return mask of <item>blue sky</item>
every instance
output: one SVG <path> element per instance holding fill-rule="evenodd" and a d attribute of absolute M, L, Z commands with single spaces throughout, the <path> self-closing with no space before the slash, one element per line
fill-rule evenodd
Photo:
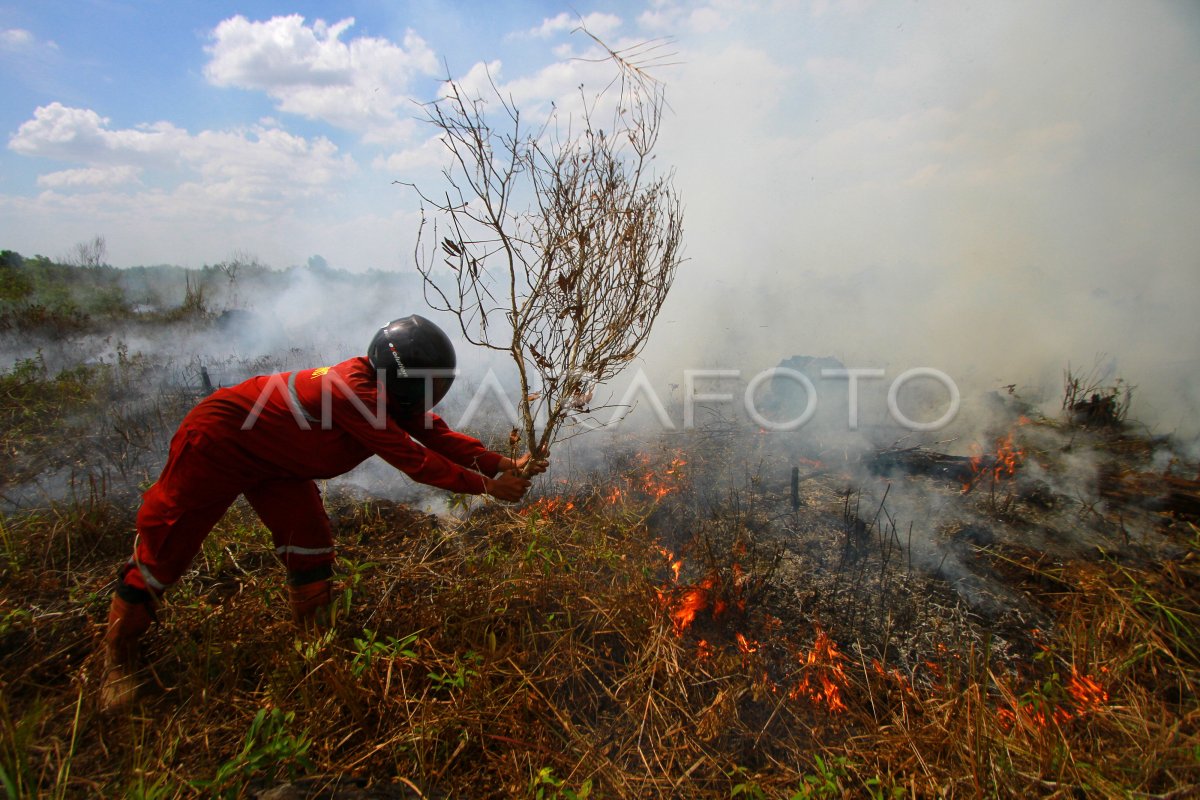
<path fill-rule="evenodd" d="M 105 237 L 113 265 L 214 263 L 240 252 L 282 268 L 318 254 L 344 269 L 410 269 L 416 201 L 393 180 L 436 180 L 437 151 L 414 118 L 414 102 L 433 98 L 446 68 L 457 78 L 488 62 L 508 91 L 532 108 L 568 96 L 595 73 L 574 57 L 588 52 L 589 41 L 570 32 L 580 14 L 613 45 L 671 35 L 676 65 L 661 70 L 671 106 L 658 153 L 673 168 L 685 204 L 687 261 L 656 347 L 665 353 L 715 354 L 751 318 L 781 342 L 763 361 L 798 352 L 911 365 L 938 357 L 1014 381 L 1013 367 L 1042 352 L 1048 370 L 1104 352 L 1163 371 L 1200 373 L 1200 224 L 1200 3 L 1177 1 L 876 2 L 864 0 L 559 3 L 350 2 L 335 4 L 285 2 L 39 2 L 0 2 L 0 248 L 57 256 L 96 233 Z"/>
<path fill-rule="evenodd" d="M 0 224 L 0 232 L 9 248 L 54 255 L 94 232 L 106 236 L 111 260 L 118 265 L 166 262 L 194 265 L 225 259 L 232 250 L 251 253 L 276 266 L 289 266 L 319 252 L 337 265 L 353 269 L 398 266 L 397 230 L 389 230 L 388 202 L 398 210 L 403 202 L 386 158 L 423 143 L 424 131 L 411 124 L 416 102 L 434 98 L 446 69 L 465 72 L 478 61 L 500 60 L 515 77 L 553 63 L 568 17 L 562 17 L 544 34 L 530 32 L 565 12 L 554 4 L 494 3 L 485 18 L 471 7 L 430 2 L 342 3 L 329 15 L 328 4 L 105 2 L 41 2 L 0 6 L 0 62 L 5 74 L 0 120 L 9 142 L 0 159 L 0 187 L 10 224 Z M 378 238 L 368 234 L 366 223 L 352 236 L 338 229 L 365 214 L 380 228 Z M 338 75 L 321 77 L 319 58 L 343 59 Z M 304 83 L 341 82 L 325 91 L 303 92 Z M 353 113 L 355 105 L 379 100 L 366 116 Z M 592 21 L 607 31 L 607 16 Z"/>

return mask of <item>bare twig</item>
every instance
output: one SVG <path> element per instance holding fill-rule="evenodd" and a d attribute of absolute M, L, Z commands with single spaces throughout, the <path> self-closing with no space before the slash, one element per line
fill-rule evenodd
<path fill-rule="evenodd" d="M 433 222 L 423 216 L 415 256 L 432 307 L 455 315 L 468 342 L 510 354 L 518 370 L 522 431 L 530 452 L 546 452 L 565 420 L 589 413 L 595 387 L 615 376 L 638 355 L 663 304 L 681 260 L 682 208 L 670 174 L 654 176 L 649 166 L 665 108 L 663 85 L 646 70 L 660 63 L 659 41 L 614 52 L 592 35 L 617 73 L 607 88 L 589 96 L 581 86 L 582 112 L 575 120 L 554 109 L 542 125 L 529 127 L 511 99 L 492 81 L 488 100 L 469 96 L 452 78 L 442 99 L 425 107 L 451 157 L 444 174 L 446 188 L 436 195 L 416 189 Z M 600 98 L 615 88 L 616 104 L 608 125 L 599 125 Z"/>

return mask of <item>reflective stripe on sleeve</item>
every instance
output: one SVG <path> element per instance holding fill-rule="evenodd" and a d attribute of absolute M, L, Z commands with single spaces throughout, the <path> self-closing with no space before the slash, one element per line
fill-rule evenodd
<path fill-rule="evenodd" d="M 289 376 L 287 383 L 290 402 L 294 409 L 299 411 L 305 420 L 311 423 L 315 423 L 320 421 L 310 413 L 300 402 L 296 388 L 297 371 L 293 371 Z"/>
<path fill-rule="evenodd" d="M 161 593 L 165 591 L 166 586 L 157 580 L 143 564 L 138 559 L 131 559 L 131 561 L 137 568 L 144 581 L 149 588 L 156 592 Z"/>

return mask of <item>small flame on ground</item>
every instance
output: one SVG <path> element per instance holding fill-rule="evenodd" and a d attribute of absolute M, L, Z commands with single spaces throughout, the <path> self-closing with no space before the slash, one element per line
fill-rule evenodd
<path fill-rule="evenodd" d="M 979 444 L 972 444 L 970 461 L 971 477 L 963 483 L 963 494 L 969 492 L 979 480 L 990 473 L 994 480 L 999 481 L 1013 477 L 1025 457 L 1024 450 L 1015 442 L 1014 432 L 1010 430 L 1008 434 L 995 440 L 995 450 L 990 460 L 990 465 L 985 466 L 985 457 Z M 1028 424 L 1028 418 L 1022 416 L 1016 425 Z"/>
<path fill-rule="evenodd" d="M 1015 709 L 1000 709 L 997 713 L 1000 722 L 1007 727 L 1016 722 L 1019 717 L 1026 720 L 1034 726 L 1041 729 L 1049 728 L 1053 724 L 1061 725 L 1071 720 L 1072 716 L 1071 712 L 1063 708 L 1046 703 L 1027 703 Z"/>
<path fill-rule="evenodd" d="M 847 710 L 847 706 L 842 698 L 842 691 L 849 683 L 841 663 L 847 657 L 839 651 L 835 641 L 822 629 L 816 628 L 817 636 L 811 649 L 806 653 L 798 653 L 804 673 L 788 694 L 793 699 L 806 699 L 835 713 Z"/>
<path fill-rule="evenodd" d="M 681 637 L 693 624 L 700 613 L 707 611 L 717 620 L 731 604 L 745 613 L 747 603 L 744 594 L 751 579 L 739 560 L 747 555 L 746 543 L 739 541 L 733 545 L 734 560 L 727 578 L 714 571 L 696 584 L 679 586 L 684 561 L 663 546 L 657 549 L 671 569 L 672 585 L 657 590 L 660 603 L 667 610 L 675 635 Z M 1062 704 L 1027 694 L 996 712 L 1000 723 L 1008 729 L 1020 721 L 1027 727 L 1050 728 L 1101 710 L 1109 701 L 1109 693 L 1098 678 L 1072 669 L 1061 696 Z M 848 711 L 845 695 L 851 685 L 843 666 L 847 659 L 830 635 L 818 627 L 812 647 L 795 652 L 800 666 L 787 697 L 803 701 L 832 713 Z M 627 476 L 620 486 L 614 486 L 595 497 L 612 506 L 640 493 L 656 501 L 682 487 L 686 460 L 677 454 L 664 468 L 650 469 L 648 456 L 641 459 L 647 471 Z M 972 462 L 974 475 L 964 487 L 964 493 L 989 473 L 997 480 L 1014 477 L 1025 455 L 1010 433 L 996 440 L 995 455 L 986 461 L 980 448 Z M 770 648 L 741 632 L 734 632 L 734 643 L 746 669 L 756 664 L 781 641 L 770 635 L 782 627 L 780 619 L 764 614 L 763 626 Z M 573 512 L 577 507 L 575 501 L 566 497 L 542 497 L 519 512 L 526 515 L 535 509 L 542 517 Z M 898 669 L 887 670 L 878 660 L 872 660 L 871 670 L 905 692 L 914 692 L 912 682 Z M 696 644 L 696 658 L 702 662 L 714 658 L 719 647 L 701 638 Z M 924 665 L 936 676 L 943 677 L 941 660 L 927 660 Z M 774 693 L 782 689 L 763 671 L 761 685 Z M 937 644 L 939 655 L 957 657 L 943 644 Z M 821 466 L 820 462 L 801 459 L 802 463 Z M 1022 417 L 1017 425 L 1029 424 L 1029 419 Z M 1035 639 L 1042 633 L 1036 629 L 1031 632 Z"/>
<path fill-rule="evenodd" d="M 645 495 L 656 501 L 680 489 L 683 484 L 683 469 L 688 463 L 680 450 L 664 466 L 656 466 L 647 453 L 636 456 L 639 466 L 636 470 L 625 475 L 622 481 L 623 486 L 614 486 L 603 494 L 603 500 L 610 505 L 616 505 L 629 498 L 631 494 Z"/>
<path fill-rule="evenodd" d="M 901 672 L 899 668 L 892 668 L 889 672 L 878 659 L 873 658 L 871 663 L 873 671 L 882 678 L 887 678 L 891 680 L 903 691 L 908 693 L 912 693 L 912 686 L 907 677 Z"/>
<path fill-rule="evenodd" d="M 674 600 L 669 599 L 666 593 L 660 590 L 659 595 L 665 605 L 670 605 L 669 613 L 677 635 L 681 636 L 691 625 L 699 613 L 707 610 L 713 619 L 718 619 L 728 611 L 731 603 L 741 614 L 747 611 L 747 598 L 742 594 L 748 577 L 741 565 L 735 562 L 732 567 L 732 581 L 726 582 L 716 573 L 711 573 L 697 584 L 688 586 L 679 594 L 674 595 Z M 661 547 L 660 549 L 670 562 L 675 584 L 678 583 L 683 564 L 681 560 L 672 560 L 675 556 Z M 728 591 L 720 591 L 724 588 L 731 589 L 733 596 L 727 599 Z"/>
<path fill-rule="evenodd" d="M 673 582 L 678 583 L 683 564 L 682 559 L 676 559 L 674 553 L 660 546 L 658 549 L 670 566 L 673 576 Z"/>
<path fill-rule="evenodd" d="M 543 517 L 556 513 L 568 513 L 577 508 L 573 500 L 557 497 L 541 497 L 520 509 L 518 513 L 526 516 L 535 510 Z"/>
<path fill-rule="evenodd" d="M 1067 692 L 1073 701 L 1074 709 L 1058 705 L 1043 698 L 1001 709 L 996 714 L 1003 725 L 1010 727 L 1019 719 L 1026 720 L 1029 724 L 1042 729 L 1048 728 L 1053 724 L 1061 725 L 1101 710 L 1109 700 L 1109 693 L 1099 681 L 1091 675 L 1083 674 L 1072 668 L 1072 673 L 1065 686 Z"/>
<path fill-rule="evenodd" d="M 1075 672 L 1068 681 L 1067 689 L 1079 708 L 1084 711 L 1096 710 L 1109 701 L 1109 694 L 1101 684 L 1089 675 L 1081 675 Z"/>
<path fill-rule="evenodd" d="M 710 593 L 717 583 L 716 577 L 710 575 L 699 583 L 684 590 L 682 594 L 671 610 L 670 615 L 676 635 L 681 636 L 694 621 L 698 613 L 707 607 Z"/>
<path fill-rule="evenodd" d="M 681 476 L 681 469 L 687 462 L 681 457 L 677 455 L 669 463 L 663 471 L 663 475 L 661 478 L 653 468 L 642 475 L 640 481 L 640 487 L 644 493 L 656 500 L 660 499 L 673 492 L 679 488 L 677 479 Z"/>

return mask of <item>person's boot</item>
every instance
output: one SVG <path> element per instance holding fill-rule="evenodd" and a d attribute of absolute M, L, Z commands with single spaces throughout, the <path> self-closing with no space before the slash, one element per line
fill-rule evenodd
<path fill-rule="evenodd" d="M 331 623 L 332 586 L 329 578 L 323 578 L 296 586 L 289 581 L 288 589 L 289 599 L 293 619 L 297 626 L 307 631 L 320 631 L 328 629 Z"/>
<path fill-rule="evenodd" d="M 105 710 L 115 710 L 128 704 L 136 695 L 139 684 L 138 673 L 139 640 L 148 629 L 153 619 L 151 601 L 133 602 L 114 592 L 110 607 L 106 632 L 103 643 L 104 677 L 100 692 L 100 705 Z"/>

